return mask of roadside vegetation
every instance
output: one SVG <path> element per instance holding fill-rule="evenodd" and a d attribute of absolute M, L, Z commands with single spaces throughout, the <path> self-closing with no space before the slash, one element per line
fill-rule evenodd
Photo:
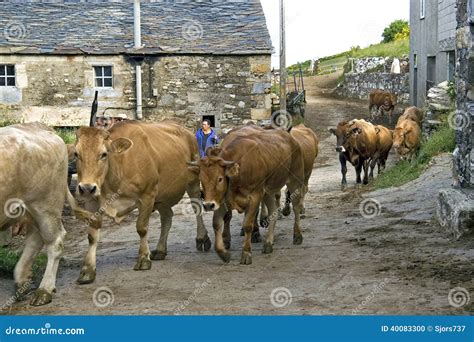
<path fill-rule="evenodd" d="M 373 184 L 376 189 L 400 186 L 419 177 L 423 171 L 427 168 L 431 160 L 437 155 L 444 152 L 452 152 L 455 147 L 455 131 L 446 123 L 428 139 L 422 142 L 417 157 L 412 162 L 404 161 L 400 161 L 393 167 L 387 170 L 382 174 L 376 178 Z"/>
<path fill-rule="evenodd" d="M 21 255 L 21 252 L 16 251 L 6 248 L 0 247 L 0 274 L 9 276 L 13 275 L 14 268 L 19 259 Z M 44 254 L 39 254 L 36 258 L 34 262 L 32 270 L 34 274 L 40 273 L 46 267 L 47 261 L 47 256 Z"/>

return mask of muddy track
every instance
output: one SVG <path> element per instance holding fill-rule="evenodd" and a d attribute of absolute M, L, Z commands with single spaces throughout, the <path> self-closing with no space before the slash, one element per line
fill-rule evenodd
<path fill-rule="evenodd" d="M 351 167 L 348 173 L 349 188 L 341 193 L 339 163 L 334 149 L 335 139 L 329 135 L 326 128 L 335 126 L 340 120 L 367 116 L 366 102 L 335 98 L 329 94 L 337 75 L 332 78 L 308 78 L 306 82 L 308 98 L 306 124 L 313 128 L 320 138 L 320 151 L 310 183 L 310 191 L 306 200 L 306 218 L 302 221 L 304 241 L 300 247 L 292 245 L 292 216 L 277 222 L 274 253 L 270 255 L 261 254 L 262 244 L 253 244 L 253 264 L 245 267 L 239 264 L 242 239 L 239 235 L 242 216 L 235 214 L 232 223 L 232 261 L 224 265 L 213 251 L 202 253 L 195 250 L 195 225 L 188 202 L 184 200 L 174 208 L 175 215 L 169 239 L 167 260 L 154 262 L 151 271 L 137 272 L 132 270 L 138 251 L 138 237 L 134 227 L 136 215 L 132 215 L 119 226 L 106 223 L 98 251 L 97 278 L 94 284 L 80 286 L 75 283 L 87 245 L 85 226 L 66 216 L 64 222 L 68 234 L 65 254 L 60 266 L 56 294 L 52 304 L 38 308 L 28 307 L 26 302 L 19 303 L 10 309 L 10 314 L 215 314 L 339 315 L 344 314 L 470 314 L 473 310 L 472 303 L 460 308 L 450 306 L 447 293 L 454 287 L 464 287 L 474 296 L 473 272 L 474 240 L 454 241 L 433 220 L 435 198 L 439 188 L 450 186 L 449 155 L 440 156 L 420 179 L 398 188 L 368 193 L 369 187 L 355 188 L 355 173 Z M 94 291 L 106 286 L 114 296 L 107 307 L 98 307 L 93 299 Z M 158 242 L 159 217 L 155 212 L 150 223 L 150 247 Z M 374 215 L 363 217 L 360 210 L 361 202 L 371 200 L 378 205 Z M 13 281 L 2 279 L 0 300 L 6 300 L 12 293 Z M 211 214 L 204 213 L 205 223 L 212 240 Z M 387 167 L 393 165 L 395 157 L 391 155 Z M 280 293 L 271 301 L 271 293 Z"/>

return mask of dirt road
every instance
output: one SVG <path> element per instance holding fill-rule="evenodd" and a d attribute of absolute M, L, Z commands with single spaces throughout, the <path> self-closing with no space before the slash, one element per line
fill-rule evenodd
<path fill-rule="evenodd" d="M 474 310 L 472 302 L 458 308 L 449 304 L 448 295 L 452 289 L 463 288 L 474 298 L 473 268 L 474 254 L 474 240 L 452 241 L 445 231 L 434 223 L 435 199 L 439 188 L 449 187 L 451 182 L 449 175 L 450 159 L 448 155 L 439 156 L 421 178 L 402 187 L 374 192 L 355 188 L 355 173 L 351 167 L 348 173 L 349 189 L 341 193 L 339 163 L 334 149 L 336 140 L 327 133 L 327 128 L 341 120 L 364 116 L 367 111 L 365 102 L 336 99 L 327 94 L 335 79 L 323 77 L 306 79 L 308 94 L 306 123 L 314 129 L 320 138 L 320 154 L 316 162 L 306 203 L 307 216 L 303 221 L 304 243 L 300 246 L 292 246 L 292 216 L 278 221 L 274 252 L 270 255 L 261 254 L 262 244 L 253 244 L 253 264 L 245 267 L 239 264 L 242 239 L 239 235 L 242 216 L 236 214 L 232 223 L 232 261 L 224 265 L 214 252 L 203 253 L 194 250 L 195 226 L 190 206 L 186 200 L 174 208 L 175 216 L 169 239 L 167 260 L 154 262 L 151 271 L 139 272 L 133 271 L 138 249 L 138 237 L 134 227 L 136 216 L 132 215 L 120 226 L 106 224 L 98 251 L 97 278 L 94 284 L 80 285 L 75 284 L 87 246 L 86 228 L 71 218 L 65 217 L 65 226 L 68 231 L 65 254 L 60 266 L 56 294 L 51 305 L 38 308 L 27 307 L 27 302 L 18 303 L 10 310 L 10 314 L 148 314 L 275 315 L 418 314 L 468 314 Z M 150 223 L 150 246 L 158 242 L 159 217 L 155 212 Z M 12 281 L 2 279 L 0 298 L 2 302 L 12 295 Z M 211 214 L 205 213 L 204 218 L 212 240 Z M 362 203 L 375 205 L 373 213 L 368 206 L 364 216 L 360 208 Z M 395 162 L 391 156 L 388 167 Z"/>

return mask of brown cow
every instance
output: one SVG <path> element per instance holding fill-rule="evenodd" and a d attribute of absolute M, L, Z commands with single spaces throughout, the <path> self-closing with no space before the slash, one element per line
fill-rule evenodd
<path fill-rule="evenodd" d="M 343 191 L 347 184 L 346 176 L 347 170 L 346 162 L 348 161 L 355 167 L 356 173 L 356 182 L 361 184 L 361 172 L 364 167 L 364 176 L 363 183 L 368 185 L 368 172 L 369 162 L 376 152 L 376 131 L 374 126 L 364 120 L 353 120 L 349 122 L 344 121 L 339 123 L 336 129 L 332 128 L 328 131 L 337 137 L 337 143 L 336 150 L 339 154 L 339 158 L 341 166 L 342 179 L 341 182 L 341 188 Z"/>
<path fill-rule="evenodd" d="M 263 200 L 269 211 L 270 222 L 263 250 L 264 254 L 273 252 L 274 230 L 276 222 L 276 203 L 275 196 L 285 184 L 293 195 L 293 206 L 295 217 L 293 244 L 301 244 L 303 239 L 300 226 L 300 213 L 302 205 L 302 199 L 304 179 L 303 157 L 299 145 L 288 132 L 278 129 L 260 131 L 245 135 L 239 135 L 232 139 L 224 139 L 218 155 L 211 155 L 202 159 L 197 163 L 190 163 L 190 169 L 199 174 L 204 194 L 204 210 L 214 211 L 213 224 L 215 235 L 215 249 L 223 261 L 229 262 L 230 254 L 226 248 L 222 228 L 224 221 L 224 217 L 228 209 L 235 209 L 240 213 L 245 212 L 243 226 L 245 233 L 243 249 L 240 264 L 252 264 L 251 251 L 251 236 L 254 226 L 254 221 L 259 205 Z"/>
<path fill-rule="evenodd" d="M 373 171 L 375 167 L 375 164 L 377 164 L 378 170 L 378 175 L 385 169 L 386 163 L 388 156 L 393 144 L 393 139 L 391 130 L 381 125 L 375 125 L 376 135 L 377 139 L 376 146 L 376 152 L 374 156 L 371 161 L 370 167 L 371 167 L 369 178 L 373 178 Z"/>
<path fill-rule="evenodd" d="M 393 112 L 397 103 L 397 95 L 387 91 L 377 89 L 369 92 L 369 114 L 373 120 L 375 118 L 372 111 L 373 106 L 377 108 L 377 114 L 381 114 L 385 111 L 388 112 L 389 121 L 391 124 L 392 120 Z"/>
<path fill-rule="evenodd" d="M 409 119 L 405 119 L 398 123 L 394 131 L 393 136 L 393 145 L 402 160 L 407 160 L 411 161 L 412 159 L 419 149 L 421 137 L 421 130 L 419 126 L 415 121 Z"/>
<path fill-rule="evenodd" d="M 39 123 L 29 123 L 0 128 L 0 148 L 2 152 L 0 156 L 1 167 L 0 172 L 0 204 L 2 209 L 0 213 L 0 231 L 14 225 L 26 226 L 26 238 L 24 250 L 14 270 L 14 276 L 17 289 L 17 297 L 28 291 L 31 283 L 32 267 L 36 255 L 45 247 L 48 259 L 43 278 L 30 303 L 35 306 L 50 303 L 56 287 L 56 274 L 63 249 L 66 232 L 61 221 L 63 206 L 66 198 L 77 217 L 90 219 L 93 214 L 79 209 L 67 186 L 67 148 L 63 141 L 48 127 Z"/>
<path fill-rule="evenodd" d="M 411 120 L 415 122 L 421 127 L 423 118 L 423 113 L 420 109 L 415 106 L 412 106 L 405 109 L 404 113 L 400 116 L 397 122 L 397 126 L 401 121 L 406 120 Z"/>
<path fill-rule="evenodd" d="M 145 123 L 134 121 L 116 123 L 109 131 L 93 127 L 82 127 L 76 132 L 77 138 L 75 148 L 78 176 L 78 193 L 87 200 L 87 207 L 96 210 L 99 222 L 98 227 L 88 227 L 89 249 L 78 282 L 82 284 L 94 282 L 96 272 L 96 251 L 99 240 L 100 226 L 103 213 L 119 222 L 130 212 L 137 208 L 139 213 L 136 225 L 140 240 L 139 256 L 134 270 L 147 270 L 151 268 L 151 260 L 163 260 L 167 253 L 167 240 L 173 217 L 172 207 L 180 201 L 186 191 L 193 202 L 200 200 L 199 179 L 196 174 L 188 171 L 187 162 L 194 159 L 198 152 L 196 140 L 191 132 L 173 122 Z M 154 210 L 159 210 L 161 223 L 161 235 L 156 250 L 150 253 L 148 242 L 148 227 L 150 216 Z M 209 250 L 211 244 L 200 213 L 196 209 L 197 233 L 196 245 L 199 250 Z"/>
<path fill-rule="evenodd" d="M 299 124 L 291 129 L 290 133 L 295 139 L 299 145 L 301 149 L 303 154 L 304 166 L 304 185 L 303 202 L 304 204 L 304 199 L 308 190 L 308 185 L 313 169 L 314 162 L 318 154 L 318 148 L 319 140 L 317 136 L 312 129 L 308 128 L 303 124 Z M 288 191 L 286 191 L 286 196 L 284 206 L 282 209 L 282 214 L 286 216 L 290 214 L 291 193 Z M 303 204 L 302 212 L 303 218 L 305 209 Z M 280 202 L 278 198 L 278 203 Z"/>

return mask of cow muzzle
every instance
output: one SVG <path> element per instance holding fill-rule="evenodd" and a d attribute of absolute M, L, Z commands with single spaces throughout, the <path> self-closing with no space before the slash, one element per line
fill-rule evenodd
<path fill-rule="evenodd" d="M 78 186 L 78 191 L 80 195 L 90 195 L 97 196 L 99 195 L 99 191 L 97 185 L 95 184 L 85 184 L 79 183 Z"/>
<path fill-rule="evenodd" d="M 345 148 L 342 146 L 337 146 L 336 148 L 336 152 L 345 152 Z"/>
<path fill-rule="evenodd" d="M 214 211 L 218 209 L 219 207 L 219 205 L 214 201 L 210 201 L 208 202 L 203 202 L 203 207 L 205 211 Z"/>

